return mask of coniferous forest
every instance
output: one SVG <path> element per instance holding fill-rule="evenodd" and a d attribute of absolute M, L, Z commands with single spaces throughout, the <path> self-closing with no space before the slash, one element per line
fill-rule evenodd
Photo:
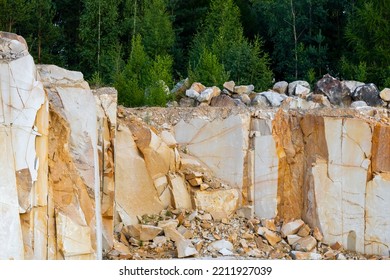
<path fill-rule="evenodd" d="M 208 86 L 221 85 L 226 81 L 233 80 L 238 84 L 253 84 L 257 90 L 266 89 L 275 81 L 284 80 L 288 81 L 303 80 L 313 83 L 327 73 L 344 80 L 356 80 L 375 83 L 379 88 L 390 87 L 390 1 L 386 0 L 164 0 L 0 0 L 0 30 L 19 34 L 27 40 L 30 52 L 38 64 L 55 64 L 68 69 L 81 71 L 92 86 L 115 86 L 119 93 L 119 103 L 126 106 L 165 105 L 168 91 L 179 81 L 187 77 L 192 81 L 199 81 Z"/>

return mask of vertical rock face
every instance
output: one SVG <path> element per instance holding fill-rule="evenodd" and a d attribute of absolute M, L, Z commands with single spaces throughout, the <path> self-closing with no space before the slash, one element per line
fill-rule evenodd
<path fill-rule="evenodd" d="M 115 193 L 115 160 L 114 156 L 115 152 L 115 143 L 117 103 L 117 91 L 113 88 L 101 88 L 93 91 L 97 107 L 98 145 L 100 165 L 99 166 L 101 182 L 102 198 L 101 197 L 102 204 L 101 208 L 103 231 L 103 249 L 107 250 L 113 248 L 114 232 L 114 217 L 115 207 L 114 203 Z"/>
<path fill-rule="evenodd" d="M 370 164 L 371 150 L 371 130 L 369 125 L 365 122 L 361 120 L 338 119 L 332 118 L 324 118 L 325 134 L 329 156 L 326 163 L 315 164 L 313 168 L 314 186 L 314 190 L 318 222 L 324 234 L 324 239 L 332 243 L 339 241 L 346 245 L 351 235 L 355 235 L 354 245 L 350 242 L 353 249 L 364 253 L 365 193 L 366 183 L 368 174 L 367 171 Z"/>
<path fill-rule="evenodd" d="M 49 221 L 49 259 L 93 259 L 98 258 L 101 251 L 101 217 L 95 213 L 100 211 L 100 204 L 95 204 L 95 201 L 100 201 L 100 190 L 99 167 L 97 148 L 97 115 L 94 97 L 91 92 L 81 73 L 66 70 L 53 65 L 42 65 L 38 67 L 41 79 L 47 89 L 50 105 L 49 148 L 49 207 L 48 211 Z"/>
<path fill-rule="evenodd" d="M 181 120 L 174 126 L 176 140 L 182 147 L 186 147 L 188 153 L 195 156 L 211 169 L 217 178 L 222 178 L 232 186 L 241 190 L 243 186 L 244 175 L 243 170 L 244 162 L 248 148 L 250 119 L 249 115 L 234 115 L 224 119 L 216 119 L 212 121 L 202 118 L 193 118 L 188 122 Z"/>
<path fill-rule="evenodd" d="M 254 149 L 255 153 L 254 160 L 254 198 L 255 212 L 259 217 L 272 218 L 277 216 L 277 202 L 278 180 L 278 173 L 279 159 L 277 153 L 275 141 L 274 137 L 272 135 L 272 122 L 268 119 L 254 119 L 252 123 L 252 131 L 255 131 L 253 142 L 254 140 Z"/>
<path fill-rule="evenodd" d="M 1 168 L 0 187 L 0 259 L 46 258 L 46 239 L 39 231 L 39 227 L 46 229 L 46 222 L 43 214 L 47 208 L 47 204 L 44 198 L 47 193 L 47 185 L 45 184 L 47 173 L 45 150 L 47 146 L 47 140 L 46 127 L 43 120 L 47 120 L 47 107 L 42 105 L 46 102 L 45 94 L 42 84 L 38 81 L 33 59 L 28 53 L 24 39 L 17 35 L 0 32 L 0 39 L 0 150 L 0 164 Z"/>

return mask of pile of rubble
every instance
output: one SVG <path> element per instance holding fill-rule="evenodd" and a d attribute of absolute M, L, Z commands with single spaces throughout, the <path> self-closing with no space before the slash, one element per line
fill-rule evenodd
<path fill-rule="evenodd" d="M 341 260 L 352 259 L 356 260 L 377 259 L 389 259 L 381 256 L 368 256 L 345 250 L 342 244 L 338 243 L 332 244 L 323 243 L 323 236 L 318 228 L 311 228 L 301 220 L 285 221 L 273 219 L 262 219 L 256 218 L 248 219 L 235 215 L 230 218 L 224 218 L 220 220 L 213 220 L 212 215 L 204 211 L 198 210 L 191 211 L 171 209 L 162 211 L 160 215 L 148 215 L 138 216 L 139 224 L 128 226 L 119 223 L 115 230 L 115 243 L 114 248 L 105 254 L 105 259 L 166 259 L 190 257 L 200 259 L 222 258 L 227 259 L 280 259 L 289 260 L 293 259 L 302 260 Z"/>
<path fill-rule="evenodd" d="M 390 99 L 390 89 L 386 88 L 381 91 L 374 84 L 370 83 L 366 84 L 358 81 L 342 81 L 327 74 L 315 84 L 313 90 L 307 81 L 294 81 L 290 83 L 283 81 L 275 83 L 271 89 L 261 92 L 256 92 L 254 85 L 236 85 L 234 81 L 224 82 L 222 90 L 215 86 L 207 87 L 198 82 L 194 82 L 191 86 L 188 78 L 175 86 L 171 93 L 176 95 L 180 99 L 178 103 L 170 103 L 169 106 L 191 107 L 200 106 L 227 107 L 242 106 L 253 106 L 265 109 L 270 108 L 281 107 L 285 109 L 311 109 L 327 107 L 388 107 Z"/>

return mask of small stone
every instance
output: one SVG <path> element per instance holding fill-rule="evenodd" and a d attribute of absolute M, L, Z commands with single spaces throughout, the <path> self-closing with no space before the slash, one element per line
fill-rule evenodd
<path fill-rule="evenodd" d="M 148 225 L 143 225 L 141 226 L 140 235 L 140 240 L 142 241 L 146 241 L 153 240 L 158 234 L 162 232 L 163 229 L 159 227 Z"/>
<path fill-rule="evenodd" d="M 245 94 L 241 94 L 239 97 L 242 102 L 246 105 L 249 106 L 251 104 L 251 100 L 249 96 L 248 95 L 244 93 Z"/>
<path fill-rule="evenodd" d="M 248 247 L 248 245 L 245 239 L 241 239 L 239 242 L 242 248 L 247 249 Z"/>
<path fill-rule="evenodd" d="M 264 257 L 264 253 L 260 250 L 256 248 L 250 250 L 246 253 L 247 255 L 247 256 L 251 257 L 260 258 Z"/>
<path fill-rule="evenodd" d="M 270 103 L 266 97 L 260 94 L 257 94 L 252 100 L 251 105 L 254 106 L 262 108 L 266 108 L 270 107 L 271 104 Z"/>
<path fill-rule="evenodd" d="M 344 254 L 340 253 L 337 255 L 337 260 L 346 260 L 347 259 Z"/>
<path fill-rule="evenodd" d="M 262 220 L 262 225 L 268 229 L 274 231 L 276 231 L 276 226 L 273 219 L 266 219 Z"/>
<path fill-rule="evenodd" d="M 169 220 L 159 221 L 157 226 L 164 229 L 165 227 L 169 227 L 176 228 L 178 226 L 179 222 L 180 221 L 171 219 Z"/>
<path fill-rule="evenodd" d="M 201 183 L 200 186 L 200 190 L 202 191 L 206 190 L 210 188 L 210 185 L 209 185 L 205 183 Z"/>
<path fill-rule="evenodd" d="M 315 227 L 313 230 L 313 236 L 317 241 L 321 242 L 323 240 L 323 236 L 321 232 L 318 227 Z"/>
<path fill-rule="evenodd" d="M 218 252 L 224 256 L 230 256 L 235 254 L 230 250 L 225 248 L 222 248 L 222 249 L 218 251 Z"/>
<path fill-rule="evenodd" d="M 221 91 L 218 87 L 214 86 L 210 88 L 207 88 L 201 92 L 197 99 L 200 102 L 210 102 L 210 100 L 214 97 L 216 97 L 220 95 Z"/>
<path fill-rule="evenodd" d="M 329 251 L 328 249 L 328 251 L 324 253 L 324 259 L 328 260 L 332 260 L 336 259 L 337 253 L 337 251 L 334 251 L 330 249 Z"/>
<path fill-rule="evenodd" d="M 215 233 L 212 234 L 215 239 L 217 240 L 221 240 L 222 239 L 221 236 Z"/>
<path fill-rule="evenodd" d="M 187 90 L 186 91 L 186 96 L 193 99 L 197 99 L 200 95 L 201 94 L 193 89 L 189 89 Z"/>
<path fill-rule="evenodd" d="M 199 186 L 201 185 L 203 181 L 202 178 L 194 178 L 187 181 L 191 184 L 189 185 L 196 187 L 194 186 Z"/>
<path fill-rule="evenodd" d="M 188 97 L 184 97 L 179 100 L 179 106 L 182 107 L 195 107 L 197 101 L 195 100 L 197 97 L 192 98 Z"/>
<path fill-rule="evenodd" d="M 287 238 L 288 244 L 292 245 L 302 238 L 303 237 L 301 237 L 297 235 L 288 235 Z"/>
<path fill-rule="evenodd" d="M 177 250 L 178 254 L 178 258 L 182 258 L 192 256 L 198 254 L 198 252 L 190 240 L 185 240 L 178 240 L 176 243 Z"/>
<path fill-rule="evenodd" d="M 293 247 L 294 249 L 299 251 L 308 252 L 315 248 L 317 244 L 317 242 L 315 238 L 311 236 L 307 236 L 300 239 L 296 242 L 294 243 Z"/>
<path fill-rule="evenodd" d="M 202 84 L 198 82 L 194 82 L 191 86 L 191 90 L 192 89 L 198 92 L 199 93 L 200 93 L 206 89 L 206 87 Z"/>
<path fill-rule="evenodd" d="M 259 234 L 266 238 L 266 239 L 269 243 L 272 246 L 276 244 L 282 240 L 280 236 L 276 233 L 264 227 L 259 227 L 258 231 L 258 235 Z"/>
<path fill-rule="evenodd" d="M 260 237 L 255 237 L 255 242 L 257 246 L 257 248 L 261 251 L 268 253 L 270 253 L 272 251 L 272 247 L 269 245 L 263 242 L 263 239 Z"/>
<path fill-rule="evenodd" d="M 387 102 L 389 102 L 390 100 L 390 88 L 384 88 L 380 93 L 380 95 L 381 99 Z"/>
<path fill-rule="evenodd" d="M 295 251 L 291 251 L 290 254 L 291 258 L 295 260 L 320 260 L 322 259 L 321 255 L 317 253 L 305 252 Z"/>
<path fill-rule="evenodd" d="M 192 171 L 192 170 L 190 171 L 191 173 L 185 175 L 186 180 L 190 180 L 196 178 L 201 178 L 203 177 L 203 173 L 202 172 Z"/>
<path fill-rule="evenodd" d="M 235 243 L 237 241 L 238 237 L 237 233 L 234 233 L 229 236 L 229 240 L 231 243 Z"/>
<path fill-rule="evenodd" d="M 199 215 L 198 214 L 198 218 L 201 220 L 211 221 L 212 219 L 212 218 L 211 214 L 207 213 Z"/>
<path fill-rule="evenodd" d="M 305 237 L 309 235 L 311 230 L 309 226 L 306 224 L 300 228 L 297 234 L 298 235 L 301 237 Z"/>
<path fill-rule="evenodd" d="M 235 82 L 233 81 L 227 81 L 229 82 L 225 82 L 223 85 L 224 88 L 228 90 L 228 91 L 232 93 L 234 92 Z"/>
<path fill-rule="evenodd" d="M 227 249 L 231 251 L 233 250 L 233 244 L 230 242 L 226 240 L 222 239 L 222 240 L 215 241 L 211 243 L 208 247 L 209 249 L 219 251 L 223 249 L 223 248 Z"/>
<path fill-rule="evenodd" d="M 300 219 L 297 220 L 283 224 L 282 228 L 281 229 L 282 236 L 285 237 L 292 234 L 296 234 L 299 230 L 305 223 Z"/>
<path fill-rule="evenodd" d="M 201 226 L 203 229 L 210 229 L 212 226 L 212 224 L 206 221 L 202 221 Z"/>
<path fill-rule="evenodd" d="M 254 86 L 252 85 L 243 85 L 239 86 L 235 86 L 234 89 L 234 93 L 239 94 L 247 94 L 251 93 L 254 89 Z"/>
<path fill-rule="evenodd" d="M 290 83 L 289 82 L 288 89 L 288 95 L 293 96 L 291 95 L 295 95 L 295 90 L 297 85 L 300 85 L 309 89 L 310 91 L 310 86 L 308 82 L 304 81 L 295 81 Z"/>
<path fill-rule="evenodd" d="M 366 102 L 364 101 L 356 101 L 352 102 L 350 107 L 353 108 L 367 107 L 368 106 Z"/>
<path fill-rule="evenodd" d="M 281 94 L 286 94 L 287 92 L 288 86 L 288 82 L 284 81 L 280 81 L 280 82 L 275 83 L 273 87 L 273 90 Z"/>
<path fill-rule="evenodd" d="M 295 94 L 296 96 L 301 98 L 306 99 L 306 98 L 309 94 L 310 93 L 310 89 L 305 87 L 301 85 L 297 85 L 295 89 Z"/>
<path fill-rule="evenodd" d="M 337 242 L 333 244 L 330 246 L 331 249 L 339 251 L 343 250 L 343 245 L 341 243 Z"/>
<path fill-rule="evenodd" d="M 273 107 L 279 107 L 284 100 L 285 99 L 284 96 L 276 92 L 270 91 L 265 92 L 259 93 L 262 95 L 266 97 L 268 101 L 271 105 Z"/>
<path fill-rule="evenodd" d="M 176 242 L 180 240 L 185 240 L 184 236 L 174 228 L 172 227 L 164 227 L 164 233 L 166 237 Z"/>
<path fill-rule="evenodd" d="M 245 233 L 242 235 L 242 238 L 251 240 L 252 238 L 253 240 L 254 236 L 253 234 Z"/>
<path fill-rule="evenodd" d="M 221 94 L 216 97 L 213 97 L 210 102 L 210 106 L 215 107 L 236 107 L 237 105 L 233 99 L 229 96 L 225 94 Z"/>

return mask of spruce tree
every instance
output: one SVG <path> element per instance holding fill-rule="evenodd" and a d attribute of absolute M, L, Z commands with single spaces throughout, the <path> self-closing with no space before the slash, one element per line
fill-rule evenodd
<path fill-rule="evenodd" d="M 246 84 L 253 83 L 257 89 L 265 89 L 270 85 L 272 78 L 272 73 L 268 66 L 269 62 L 268 57 L 262 50 L 262 42 L 258 39 L 252 44 L 244 37 L 243 30 L 240 20 L 240 13 L 238 7 L 234 4 L 233 0 L 213 0 L 204 23 L 199 29 L 197 34 L 194 39 L 192 48 L 190 54 L 190 67 L 189 71 L 193 71 L 198 64 L 204 49 L 216 56 L 219 62 L 229 74 L 229 78 L 234 80 L 238 84 Z"/>

